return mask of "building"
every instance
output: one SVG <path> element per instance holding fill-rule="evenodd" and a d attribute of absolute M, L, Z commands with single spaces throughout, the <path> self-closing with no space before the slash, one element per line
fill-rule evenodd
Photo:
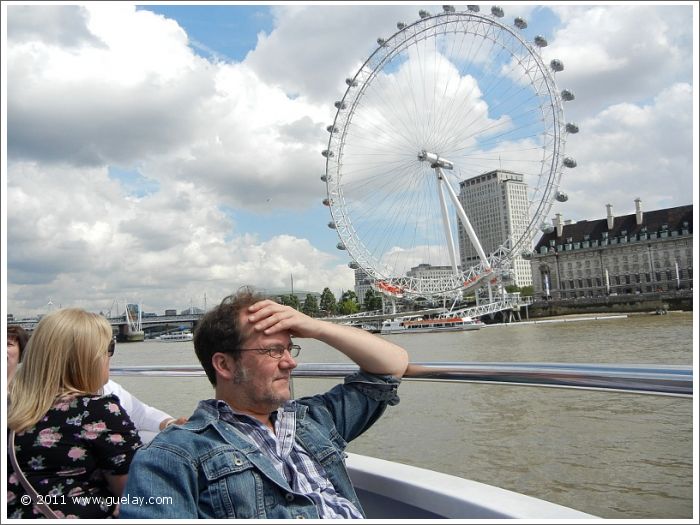
<path fill-rule="evenodd" d="M 283 302 L 283 297 L 287 297 L 291 295 L 295 296 L 300 306 L 303 305 L 308 295 L 314 296 L 318 302 L 321 297 L 321 293 L 313 291 L 276 289 L 275 290 L 265 289 L 260 292 L 266 296 L 277 302 Z"/>
<path fill-rule="evenodd" d="M 424 285 L 423 292 L 426 297 L 441 291 L 445 290 L 444 282 L 451 282 L 454 278 L 453 270 L 451 266 L 435 266 L 428 264 L 422 263 L 410 269 L 406 274 L 408 277 L 419 278 Z"/>
<path fill-rule="evenodd" d="M 692 228 L 693 206 L 689 205 L 646 212 L 641 212 L 641 199 L 635 199 L 636 210 L 634 214 L 614 217 L 611 205 L 607 205 L 607 218 L 563 223 L 559 214 L 554 222 L 554 231 L 544 234 L 537 243 L 531 262 L 535 296 L 554 299 L 568 299 L 622 294 L 659 292 L 693 288 L 692 265 Z"/>
<path fill-rule="evenodd" d="M 501 170 L 495 170 L 460 182 L 459 200 L 465 211 L 486 255 L 494 252 L 510 238 L 515 241 L 519 240 L 528 229 L 530 220 L 527 187 L 522 174 Z M 479 264 L 480 260 L 461 222 L 457 220 L 458 224 L 460 257 L 461 267 L 465 269 Z M 518 254 L 512 260 L 512 268 L 511 277 L 512 283 L 522 287 L 532 284 L 531 264 Z M 530 241 L 522 248 L 529 251 Z"/>
<path fill-rule="evenodd" d="M 361 268 L 354 269 L 355 274 L 355 278 L 354 291 L 357 297 L 358 303 L 360 306 L 364 306 L 364 302 L 365 296 L 367 291 L 372 288 L 373 279 Z"/>

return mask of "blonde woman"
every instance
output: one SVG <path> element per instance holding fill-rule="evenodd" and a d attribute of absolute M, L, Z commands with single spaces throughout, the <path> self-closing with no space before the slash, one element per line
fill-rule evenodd
<path fill-rule="evenodd" d="M 14 448 L 19 468 L 38 495 L 60 518 L 106 518 L 114 515 L 118 496 L 122 495 L 131 461 L 141 443 L 133 424 L 115 396 L 101 396 L 102 387 L 109 379 L 109 359 L 115 350 L 111 327 L 104 317 L 78 309 L 63 309 L 49 314 L 40 321 L 28 343 L 22 362 L 9 389 L 8 427 L 15 432 Z M 8 463 L 8 518 L 41 518 L 43 513 L 38 506 L 28 503 L 28 496 L 12 466 Z"/>

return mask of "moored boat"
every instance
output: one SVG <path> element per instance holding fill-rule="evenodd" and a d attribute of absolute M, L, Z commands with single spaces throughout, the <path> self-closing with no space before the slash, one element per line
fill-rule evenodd
<path fill-rule="evenodd" d="M 156 337 L 156 340 L 164 342 L 193 341 L 193 333 L 190 331 L 181 331 L 179 332 L 166 334 Z"/>
<path fill-rule="evenodd" d="M 381 328 L 381 334 L 415 333 L 436 332 L 479 330 L 484 324 L 478 319 L 474 319 L 467 316 L 460 316 L 447 314 L 443 314 L 434 318 L 412 317 L 399 317 L 395 319 L 389 319 L 384 321 Z"/>

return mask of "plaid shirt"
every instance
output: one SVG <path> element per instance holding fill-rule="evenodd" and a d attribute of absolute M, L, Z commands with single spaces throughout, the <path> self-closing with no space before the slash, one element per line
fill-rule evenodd
<path fill-rule="evenodd" d="M 274 419 L 275 433 L 271 432 L 269 428 L 253 417 L 233 411 L 224 411 L 221 418 L 231 424 L 255 444 L 269 458 L 276 469 L 288 482 L 292 492 L 309 497 L 314 502 L 321 518 L 335 518 L 342 519 L 363 517 L 357 508 L 348 500 L 338 495 L 329 480 L 323 467 L 296 442 L 296 413 L 294 401 L 289 401 L 279 408 Z"/>

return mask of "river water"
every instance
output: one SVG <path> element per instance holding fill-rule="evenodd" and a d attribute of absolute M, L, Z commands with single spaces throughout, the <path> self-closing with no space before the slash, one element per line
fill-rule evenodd
<path fill-rule="evenodd" d="M 400 386 L 401 404 L 388 410 L 374 427 L 351 444 L 348 451 L 432 469 L 527 494 L 605 518 L 628 519 L 684 519 L 693 517 L 693 401 L 685 398 L 525 386 L 406 381 Z M 624 363 L 629 364 L 693 364 L 693 313 L 671 312 L 667 315 L 634 315 L 626 318 L 558 323 L 488 326 L 478 331 L 386 336 L 409 351 L 411 361 Z M 179 416 L 191 414 L 200 399 L 212 397 L 213 391 L 206 378 L 119 377 L 114 378 L 143 401 Z M 198 364 L 191 342 L 164 343 L 148 341 L 118 345 L 112 366 Z M 316 341 L 298 340 L 302 347 L 303 362 L 347 362 L 343 355 Z M 296 397 L 324 390 L 339 381 L 331 379 L 298 378 L 293 382 Z"/>

